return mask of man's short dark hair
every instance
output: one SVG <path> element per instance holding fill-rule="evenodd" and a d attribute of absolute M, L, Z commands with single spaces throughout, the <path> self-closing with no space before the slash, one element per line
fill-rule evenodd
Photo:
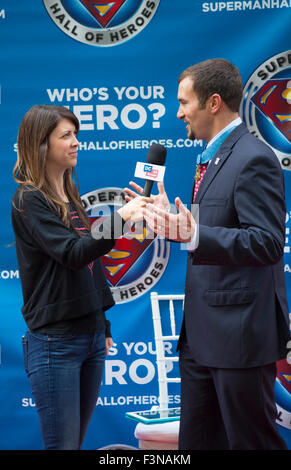
<path fill-rule="evenodd" d="M 184 78 L 188 77 L 193 80 L 193 88 L 199 99 L 201 106 L 204 107 L 206 102 L 209 97 L 216 93 L 220 95 L 222 99 L 231 111 L 238 112 L 242 96 L 243 88 L 241 75 L 237 67 L 230 62 L 224 59 L 210 59 L 196 64 L 183 71 L 178 80 L 179 84 Z"/>

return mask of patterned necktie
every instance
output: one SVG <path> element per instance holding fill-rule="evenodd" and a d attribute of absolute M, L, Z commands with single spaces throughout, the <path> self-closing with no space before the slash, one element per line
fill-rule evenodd
<path fill-rule="evenodd" d="M 193 203 L 195 199 L 199 188 L 199 187 L 206 172 L 207 167 L 209 162 L 217 152 L 223 142 L 233 130 L 237 126 L 234 126 L 228 129 L 214 141 L 211 145 L 204 149 L 202 153 L 197 156 L 196 166 L 195 183 L 194 193 L 193 198 Z"/>
<path fill-rule="evenodd" d="M 208 162 L 206 163 L 201 163 L 197 165 L 195 179 L 195 185 L 193 199 L 193 203 L 194 201 L 200 185 L 202 181 L 203 177 L 206 172 L 207 166 L 208 166 Z"/>

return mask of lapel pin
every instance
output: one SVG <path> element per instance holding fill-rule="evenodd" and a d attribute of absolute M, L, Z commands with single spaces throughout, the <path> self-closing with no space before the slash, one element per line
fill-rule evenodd
<path fill-rule="evenodd" d="M 220 160 L 219 156 L 217 159 L 216 157 L 215 164 L 215 165 L 219 165 L 218 164 Z"/>

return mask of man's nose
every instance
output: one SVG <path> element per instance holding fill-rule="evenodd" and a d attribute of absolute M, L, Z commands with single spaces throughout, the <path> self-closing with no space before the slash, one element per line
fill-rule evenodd
<path fill-rule="evenodd" d="M 183 119 L 184 113 L 183 113 L 180 105 L 177 112 L 177 118 L 179 119 Z"/>

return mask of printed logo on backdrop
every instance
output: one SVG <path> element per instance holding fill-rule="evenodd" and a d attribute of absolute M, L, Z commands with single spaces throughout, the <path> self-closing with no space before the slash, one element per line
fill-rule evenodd
<path fill-rule="evenodd" d="M 283 169 L 291 171 L 291 51 L 285 51 L 269 58 L 257 67 L 248 80 L 244 88 L 243 99 L 241 106 L 240 113 L 250 132 L 270 146 L 277 156 Z M 275 392 L 276 404 L 278 412 L 277 423 L 286 428 L 291 429 L 291 356 L 291 351 L 286 359 L 277 362 L 277 374 L 275 386 Z M 290 256 L 290 211 L 286 215 L 286 225 L 284 253 L 286 257 Z M 285 273 L 291 273 L 291 265 L 285 262 L 284 269 Z M 291 340 L 286 347 L 291 350 Z"/>
<path fill-rule="evenodd" d="M 126 234 L 118 239 L 112 250 L 101 258 L 106 276 L 116 303 L 125 303 L 136 299 L 150 290 L 159 280 L 162 276 L 167 266 L 170 250 L 170 243 L 166 240 L 159 237 L 154 234 L 148 229 L 144 227 L 142 231 L 138 231 Z M 124 200 L 124 194 L 121 188 L 103 188 L 83 195 L 81 200 L 91 219 L 92 223 L 98 221 L 101 223 L 104 218 L 109 217 L 113 211 L 121 207 Z"/>
<path fill-rule="evenodd" d="M 243 99 L 241 106 L 240 113 L 250 132 L 269 145 L 275 152 L 280 162 L 283 169 L 291 170 L 291 51 L 287 51 L 278 54 L 268 59 L 256 68 L 247 82 L 244 88 Z"/>
<path fill-rule="evenodd" d="M 286 428 L 291 429 L 291 340 L 287 344 L 288 353 L 287 358 L 277 362 L 277 374 L 275 386 L 275 390 L 276 402 L 278 413 L 277 423 Z M 290 235 L 291 211 L 286 212 L 286 219 L 285 242 L 284 251 L 285 259 L 288 260 L 290 253 L 290 248 L 291 242 Z M 291 267 L 290 262 L 284 263 L 284 271 L 286 276 L 291 274 Z M 291 313 L 289 313 L 290 325 L 290 331 L 291 329 Z"/>
<path fill-rule="evenodd" d="M 56 25 L 66 34 L 72 38 L 83 43 L 96 46 L 114 46 L 122 43 L 132 38 L 141 32 L 149 23 L 152 19 L 158 7 L 160 0 L 58 0 L 43 0 L 46 9 L 49 15 Z"/>

